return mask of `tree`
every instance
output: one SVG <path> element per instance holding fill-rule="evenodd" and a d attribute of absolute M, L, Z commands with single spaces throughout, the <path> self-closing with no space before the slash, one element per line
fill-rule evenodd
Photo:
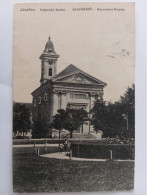
<path fill-rule="evenodd" d="M 133 83 L 132 87 L 128 87 L 124 95 L 120 97 L 120 102 L 122 106 L 122 111 L 123 113 L 122 112 L 124 122 L 126 127 L 125 130 L 124 134 L 128 137 L 133 137 L 134 139 L 135 135 L 135 86 Z"/>
<path fill-rule="evenodd" d="M 65 120 L 68 116 L 68 114 L 66 110 L 60 109 L 61 110 L 57 110 L 57 115 L 56 113 L 53 117 L 53 121 L 51 125 L 52 127 L 58 130 L 59 130 L 59 140 L 60 138 L 60 133 L 63 128 L 64 130 L 65 124 Z"/>
<path fill-rule="evenodd" d="M 106 117 L 106 108 L 104 102 L 101 100 L 97 99 L 95 102 L 93 107 L 90 112 L 92 114 L 91 123 L 92 124 L 93 124 L 95 131 L 98 132 L 98 130 L 102 130 L 104 129 L 104 125 L 106 125 L 105 121 Z"/>
<path fill-rule="evenodd" d="M 31 127 L 30 116 L 30 108 L 25 105 L 26 104 L 14 103 L 13 108 L 13 131 L 15 134 L 18 130 L 21 133 L 23 133 L 23 138 L 24 136 L 25 131 L 27 133 Z"/>
<path fill-rule="evenodd" d="M 120 97 L 120 101 L 114 102 L 116 103 L 111 103 L 110 102 L 108 106 L 106 106 L 104 101 L 98 100 L 96 100 L 94 106 L 91 111 L 92 115 L 92 123 L 94 126 L 95 131 L 102 130 L 104 134 L 105 137 L 110 136 L 108 137 L 113 137 L 118 135 L 121 136 L 130 137 L 134 137 L 135 123 L 135 86 L 133 83 L 132 87 L 128 87 L 124 95 Z"/>
<path fill-rule="evenodd" d="M 60 136 L 60 131 L 63 129 L 65 129 L 69 131 L 70 133 L 70 138 L 72 138 L 72 134 L 74 130 L 78 129 L 80 126 L 81 124 L 83 127 L 84 118 L 85 120 L 88 116 L 88 114 L 85 110 L 81 109 L 80 110 L 72 109 L 67 109 L 65 110 L 61 109 L 59 110 L 58 110 L 56 115 L 54 115 L 52 125 L 52 127 L 58 130 L 59 130 L 59 138 Z"/>
<path fill-rule="evenodd" d="M 82 134 L 83 132 L 83 127 L 84 121 L 88 120 L 88 115 L 87 111 L 86 111 L 83 109 L 79 109 L 75 111 L 77 112 L 76 113 L 75 118 L 76 116 L 75 120 L 79 121 L 79 125 L 81 125 L 82 129 Z"/>
<path fill-rule="evenodd" d="M 67 109 L 67 110 L 72 118 L 73 124 L 74 122 L 75 129 L 78 129 L 81 125 L 82 129 L 82 134 L 83 132 L 83 125 L 85 120 L 88 120 L 88 115 L 87 111 L 86 111 L 83 109 Z"/>
<path fill-rule="evenodd" d="M 32 134 L 32 138 L 43 138 L 45 136 L 44 133 L 44 129 L 43 120 L 42 122 L 41 118 L 38 118 L 35 122 L 34 120 Z"/>
<path fill-rule="evenodd" d="M 67 109 L 68 115 L 68 117 L 65 124 L 65 129 L 69 130 L 70 132 L 70 138 L 72 138 L 72 135 L 73 131 L 77 129 L 81 126 L 82 126 L 82 134 L 83 132 L 83 126 L 84 120 L 88 118 L 88 114 L 87 111 L 86 111 L 83 109 Z"/>

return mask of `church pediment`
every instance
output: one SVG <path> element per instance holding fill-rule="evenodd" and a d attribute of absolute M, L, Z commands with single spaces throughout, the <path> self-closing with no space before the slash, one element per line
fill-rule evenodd
<path fill-rule="evenodd" d="M 91 77 L 84 74 L 80 72 L 71 74 L 58 78 L 52 79 L 55 81 L 65 82 L 70 83 L 87 84 L 102 84 L 101 82 L 96 79 L 91 78 Z"/>
<path fill-rule="evenodd" d="M 63 70 L 52 78 L 52 81 L 63 82 L 69 83 L 86 84 L 100 85 L 104 87 L 105 85 L 106 87 L 106 83 L 105 83 L 94 77 L 86 73 L 75 66 L 71 64 L 72 65 L 70 65 Z"/>

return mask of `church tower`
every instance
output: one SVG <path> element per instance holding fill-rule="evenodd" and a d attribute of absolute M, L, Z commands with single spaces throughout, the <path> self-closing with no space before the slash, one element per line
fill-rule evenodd
<path fill-rule="evenodd" d="M 57 60 L 59 56 L 55 51 L 54 48 L 53 42 L 51 40 L 50 35 L 48 39 L 48 40 L 45 46 L 45 50 L 44 50 L 42 55 L 40 56 L 41 62 L 41 80 L 40 78 L 41 85 L 45 83 L 47 80 L 51 80 L 53 76 L 54 77 L 57 73 Z"/>

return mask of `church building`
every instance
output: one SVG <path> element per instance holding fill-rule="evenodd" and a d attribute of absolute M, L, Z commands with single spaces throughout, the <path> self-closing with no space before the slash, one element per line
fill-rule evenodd
<path fill-rule="evenodd" d="M 71 64 L 59 73 L 57 75 L 57 67 L 58 67 L 57 63 L 59 56 L 55 51 L 53 43 L 49 37 L 44 50 L 40 57 L 41 63 L 41 73 L 40 86 L 36 90 L 32 92 L 33 100 L 33 121 L 40 119 L 43 121 L 44 126 L 51 136 L 52 132 L 50 128 L 50 124 L 54 115 L 56 114 L 58 109 L 64 109 L 68 108 L 75 109 L 79 109 L 84 108 L 88 113 L 93 106 L 95 98 L 103 99 L 103 89 L 107 84 L 94 77 L 81 70 L 77 67 Z M 89 132 L 90 128 L 89 121 L 84 126 L 84 132 Z"/>

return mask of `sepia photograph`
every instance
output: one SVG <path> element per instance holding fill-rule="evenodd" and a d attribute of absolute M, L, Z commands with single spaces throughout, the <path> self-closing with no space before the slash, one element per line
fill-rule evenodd
<path fill-rule="evenodd" d="M 134 191 L 135 141 L 135 3 L 130 2 L 122 3 L 115 2 L 111 3 L 90 2 L 80 3 L 71 3 L 19 3 L 14 5 L 13 44 L 13 129 L 12 136 L 13 152 L 12 156 L 13 170 L 13 192 L 18 193 L 86 192 L 119 191 Z"/>

